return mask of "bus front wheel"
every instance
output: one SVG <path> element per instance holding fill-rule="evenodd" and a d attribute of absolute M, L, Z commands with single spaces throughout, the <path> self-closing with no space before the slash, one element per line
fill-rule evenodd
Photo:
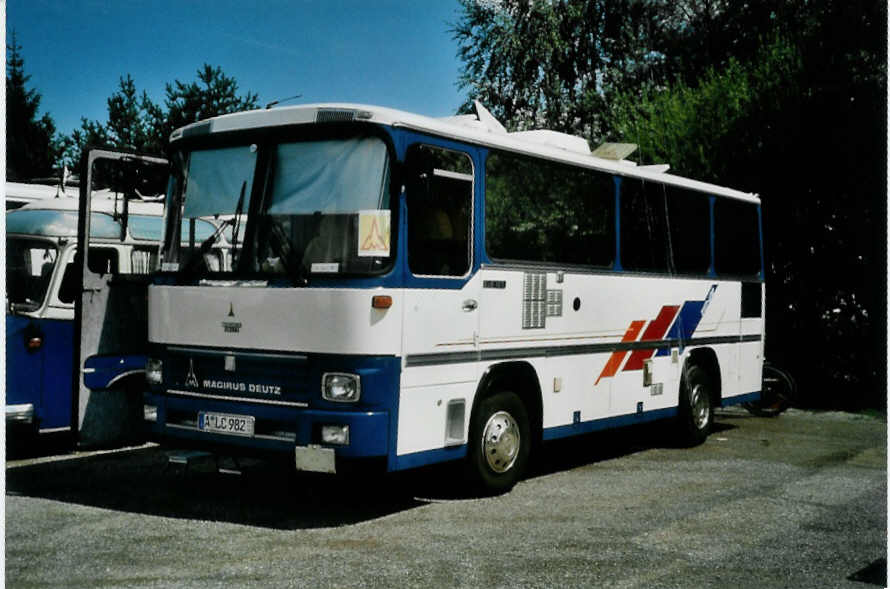
<path fill-rule="evenodd" d="M 474 413 L 470 426 L 470 435 L 468 451 L 468 465 L 471 475 L 483 492 L 494 494 L 502 493 L 510 490 L 523 474 L 527 465 L 531 446 L 530 428 L 527 412 L 522 402 L 516 394 L 505 390 L 482 400 Z"/>
<path fill-rule="evenodd" d="M 709 434 L 713 424 L 713 417 L 712 396 L 713 388 L 709 374 L 702 367 L 691 365 L 685 368 L 681 386 L 677 422 L 680 440 L 683 445 L 693 446 L 703 443 Z"/>

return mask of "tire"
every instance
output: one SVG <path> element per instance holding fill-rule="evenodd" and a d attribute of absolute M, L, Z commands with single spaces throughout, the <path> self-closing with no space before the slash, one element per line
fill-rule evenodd
<path fill-rule="evenodd" d="M 796 389 L 796 385 L 789 374 L 769 364 L 764 364 L 763 371 L 761 397 L 758 401 L 742 404 L 753 415 L 764 417 L 776 417 L 792 405 Z"/>
<path fill-rule="evenodd" d="M 712 403 L 713 386 L 709 374 L 699 366 L 689 364 L 684 370 L 683 378 L 681 386 L 677 420 L 677 427 L 681 444 L 685 446 L 695 446 L 704 442 L 712 429 L 714 413 Z"/>
<path fill-rule="evenodd" d="M 479 490 L 486 494 L 499 494 L 509 491 L 522 476 L 527 466 L 531 447 L 531 438 L 528 414 L 522 402 L 515 393 L 504 391 L 483 399 L 475 411 L 471 420 L 467 461 L 470 476 Z"/>

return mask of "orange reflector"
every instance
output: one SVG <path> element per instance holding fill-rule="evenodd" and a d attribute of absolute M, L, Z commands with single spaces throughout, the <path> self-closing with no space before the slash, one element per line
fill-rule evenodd
<path fill-rule="evenodd" d="M 372 308 L 379 309 L 389 309 L 392 305 L 392 297 L 387 295 L 377 295 L 372 297 Z"/>
<path fill-rule="evenodd" d="M 33 337 L 28 340 L 26 345 L 29 350 L 35 350 L 39 349 L 42 345 L 42 337 Z"/>

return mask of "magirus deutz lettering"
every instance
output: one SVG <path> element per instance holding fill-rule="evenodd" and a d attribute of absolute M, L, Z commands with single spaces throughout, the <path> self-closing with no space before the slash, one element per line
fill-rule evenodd
<path fill-rule="evenodd" d="M 206 379 L 202 381 L 202 388 L 207 389 L 211 389 L 219 391 L 246 392 L 254 394 L 263 394 L 281 396 L 281 386 L 277 385 L 272 385 L 216 380 Z"/>

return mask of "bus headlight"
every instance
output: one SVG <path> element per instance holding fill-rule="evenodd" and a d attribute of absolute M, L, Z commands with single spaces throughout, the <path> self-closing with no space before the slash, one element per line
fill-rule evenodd
<path fill-rule="evenodd" d="M 149 384 L 161 384 L 162 380 L 163 364 L 162 360 L 153 358 L 147 358 L 145 371 L 146 379 Z"/>
<path fill-rule="evenodd" d="M 343 373 L 324 373 L 322 379 L 322 396 L 325 400 L 337 402 L 355 402 L 359 400 L 361 391 L 360 386 L 360 378 L 358 375 Z"/>

